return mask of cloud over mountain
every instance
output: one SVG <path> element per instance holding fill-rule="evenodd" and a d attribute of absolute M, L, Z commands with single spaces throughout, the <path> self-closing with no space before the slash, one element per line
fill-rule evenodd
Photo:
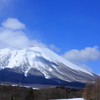
<path fill-rule="evenodd" d="M 73 62 L 76 62 L 79 61 L 77 62 L 82 61 L 83 62 L 89 60 L 99 60 L 100 58 L 100 52 L 98 48 L 100 47 L 95 46 L 93 47 L 87 47 L 81 50 L 74 49 L 69 51 L 65 52 L 66 53 L 62 55 L 63 57 Z"/>
<path fill-rule="evenodd" d="M 0 48 L 10 47 L 19 48 L 23 48 L 33 46 L 46 46 L 46 45 L 42 43 L 38 40 L 30 40 L 26 34 L 23 30 L 23 28 L 24 30 L 26 26 L 24 25 L 26 24 L 21 23 L 18 19 L 14 18 L 10 18 L 6 19 L 3 23 L 2 21 L 2 27 L 0 27 Z"/>
<path fill-rule="evenodd" d="M 50 47 L 51 50 L 58 52 L 60 51 L 60 48 L 58 48 L 53 44 L 51 44 Z"/>
<path fill-rule="evenodd" d="M 8 29 L 15 30 L 25 29 L 25 24 L 21 23 L 18 19 L 14 18 L 9 18 L 3 22 L 2 25 L 3 27 Z"/>
<path fill-rule="evenodd" d="M 77 65 L 89 70 L 90 71 L 92 71 L 92 69 L 84 64 L 81 63 L 85 63 L 87 61 L 92 60 L 93 61 L 100 60 L 100 54 L 99 47 L 97 46 L 93 46 L 95 47 L 87 47 L 81 50 L 74 49 L 66 52 L 62 55 L 61 56 L 70 61 L 76 64 L 77 64 Z"/>

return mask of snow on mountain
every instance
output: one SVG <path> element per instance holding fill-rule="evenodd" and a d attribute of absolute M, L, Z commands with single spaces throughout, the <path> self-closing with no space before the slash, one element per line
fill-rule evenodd
<path fill-rule="evenodd" d="M 6 68 L 14 69 L 16 68 L 20 70 L 22 72 L 24 72 L 26 77 L 28 76 L 28 74 L 44 76 L 46 79 L 55 78 L 70 82 L 71 81 L 76 81 L 83 82 L 90 78 L 91 80 L 94 76 L 95 75 L 90 72 L 66 60 L 49 49 L 48 48 L 34 47 L 29 47 L 31 48 L 26 48 L 21 50 L 9 48 L 3 49 L 0 50 L 0 69 L 2 70 Z"/>

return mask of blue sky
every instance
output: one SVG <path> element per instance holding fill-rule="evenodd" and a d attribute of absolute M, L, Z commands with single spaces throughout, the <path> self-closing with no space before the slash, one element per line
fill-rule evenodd
<path fill-rule="evenodd" d="M 23 46 L 22 38 L 24 38 L 26 45 L 30 44 L 46 46 L 50 48 L 60 55 L 78 65 L 88 70 L 92 70 L 95 73 L 99 74 L 100 72 L 100 66 L 99 68 L 100 62 L 100 0 L 0 0 L 0 27 L 3 28 L 3 32 L 2 29 L 0 35 L 2 37 L 2 34 L 8 35 L 5 38 L 11 41 L 13 37 L 14 37 L 14 40 L 19 40 L 22 44 Z M 7 42 L 9 41 L 5 41 L 4 38 L 0 39 L 1 48 L 5 48 L 3 47 L 18 45 L 17 42 L 13 42 L 13 44 L 9 42 L 9 45 Z M 8 29 L 7 23 L 10 23 L 12 20 L 16 22 L 20 23 L 20 28 L 17 28 L 17 30 L 14 30 L 14 27 L 10 27 L 10 31 L 6 30 Z M 15 32 L 18 36 L 15 38 L 14 36 Z M 11 32 L 9 36 L 8 33 Z M 21 34 L 21 36 L 19 35 L 18 34 Z M 7 31 L 6 33 L 4 32 Z M 9 38 L 12 37 L 11 39 Z M 33 43 L 28 43 L 31 42 Z"/>

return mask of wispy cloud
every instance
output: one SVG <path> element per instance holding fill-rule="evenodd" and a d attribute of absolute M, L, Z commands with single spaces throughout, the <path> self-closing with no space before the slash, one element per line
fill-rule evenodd
<path fill-rule="evenodd" d="M 39 46 L 46 47 L 46 45 L 42 43 L 38 40 L 30 40 L 27 36 L 23 30 L 24 28 L 25 30 L 25 24 L 21 23 L 18 19 L 14 18 L 10 18 L 6 19 L 3 23 L 2 21 L 2 27 L 0 29 L 0 48 L 9 47 L 17 48 L 21 48 L 33 46 Z"/>
<path fill-rule="evenodd" d="M 2 4 L 7 3 L 8 3 L 14 0 L 0 0 L 0 3 L 4 3 Z"/>
<path fill-rule="evenodd" d="M 87 70 L 91 72 L 93 72 L 92 68 L 89 66 L 88 66 L 84 63 L 76 62 L 72 62 L 82 68 Z"/>
<path fill-rule="evenodd" d="M 89 70 L 90 71 L 92 71 L 92 69 L 84 64 L 82 64 L 83 61 L 83 63 L 90 60 L 95 61 L 96 60 L 100 60 L 100 54 L 99 47 L 97 46 L 93 46 L 95 47 L 87 47 L 81 50 L 74 49 L 66 52 L 62 55 L 61 56 L 70 61 L 76 64 L 77 64 L 77 65 Z"/>
<path fill-rule="evenodd" d="M 12 0 L 0 0 L 0 10 L 1 10 L 7 6 Z"/>
<path fill-rule="evenodd" d="M 58 52 L 60 51 L 60 48 L 57 47 L 53 44 L 51 44 L 50 47 L 51 50 Z"/>
<path fill-rule="evenodd" d="M 97 75 L 100 76 L 100 73 Z"/>
<path fill-rule="evenodd" d="M 0 2 L 4 2 L 5 3 L 9 1 L 10 0 L 0 0 Z"/>

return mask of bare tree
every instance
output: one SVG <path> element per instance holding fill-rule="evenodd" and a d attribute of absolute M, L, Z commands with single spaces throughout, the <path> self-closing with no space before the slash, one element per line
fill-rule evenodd
<path fill-rule="evenodd" d="M 92 95 L 93 100 L 100 100 L 100 78 L 97 78 L 93 84 Z"/>
<path fill-rule="evenodd" d="M 83 98 L 86 100 L 91 100 L 92 90 L 93 85 L 91 80 L 88 80 L 85 87 L 83 91 Z"/>
<path fill-rule="evenodd" d="M 86 85 L 83 91 L 83 98 L 86 100 L 100 100 L 100 78 L 98 78 L 94 81 L 89 80 L 86 84 Z"/>

